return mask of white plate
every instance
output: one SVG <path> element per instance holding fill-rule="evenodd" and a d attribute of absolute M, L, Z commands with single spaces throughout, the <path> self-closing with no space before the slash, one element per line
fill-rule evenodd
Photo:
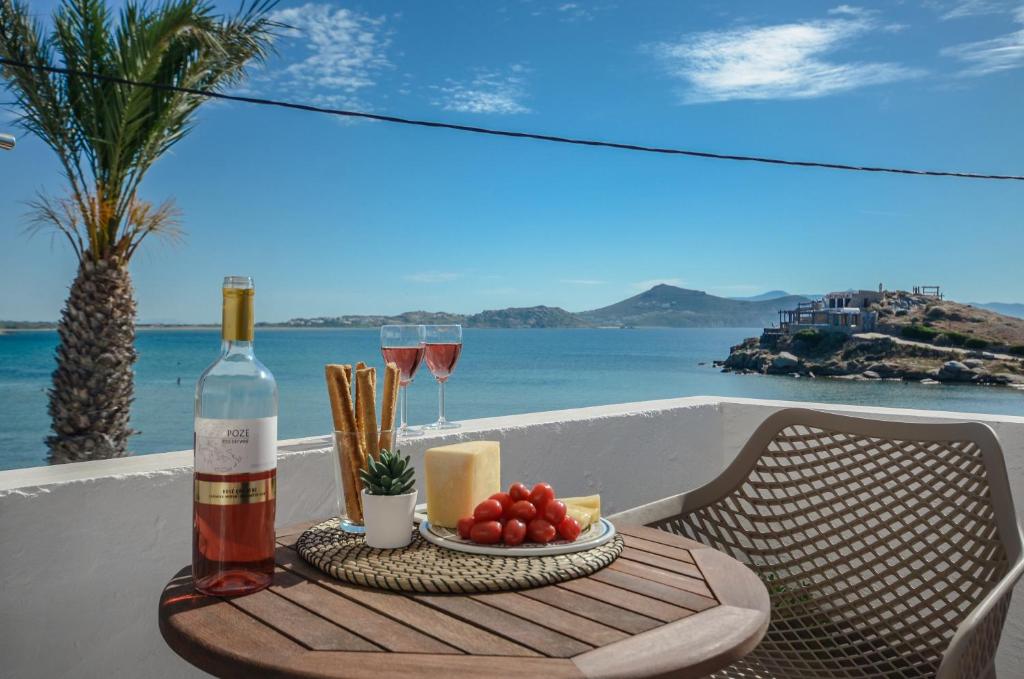
<path fill-rule="evenodd" d="M 561 539 L 545 544 L 525 542 L 517 546 L 512 547 L 499 544 L 490 545 L 478 544 L 460 537 L 456 530 L 443 527 L 433 527 L 428 520 L 422 520 L 419 525 L 419 531 L 427 541 L 448 549 L 470 553 L 495 556 L 543 556 L 564 554 L 587 550 L 604 544 L 611 540 L 617 532 L 615 528 L 607 519 L 601 518 L 598 523 L 591 526 L 581 534 L 576 541 L 570 542 Z"/>

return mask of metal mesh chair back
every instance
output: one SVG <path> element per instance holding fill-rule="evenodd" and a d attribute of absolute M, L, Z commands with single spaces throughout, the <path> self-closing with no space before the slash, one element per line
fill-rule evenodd
<path fill-rule="evenodd" d="M 1009 527 L 1004 505 L 1010 502 L 1005 470 L 995 436 L 984 425 L 875 422 L 809 411 L 783 411 L 767 421 L 722 477 L 688 496 L 684 513 L 651 524 L 720 549 L 750 565 L 766 583 L 772 600 L 772 623 L 764 640 L 751 655 L 715 677 L 934 677 L 958 624 L 994 587 L 1020 553 L 1019 535 L 1010 505 Z"/>

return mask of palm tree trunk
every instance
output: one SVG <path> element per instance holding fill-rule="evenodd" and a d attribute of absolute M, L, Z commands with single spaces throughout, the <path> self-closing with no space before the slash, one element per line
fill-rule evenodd
<path fill-rule="evenodd" d="M 130 275 L 126 264 L 112 259 L 93 262 L 87 252 L 81 262 L 58 326 L 60 342 L 56 352 L 57 367 L 53 375 L 53 385 L 49 393 L 49 411 L 54 434 L 46 439 L 51 464 L 127 456 L 127 440 L 134 432 L 129 428 L 130 408 L 133 398 L 133 365 L 137 356 L 134 346 L 136 309 Z"/>

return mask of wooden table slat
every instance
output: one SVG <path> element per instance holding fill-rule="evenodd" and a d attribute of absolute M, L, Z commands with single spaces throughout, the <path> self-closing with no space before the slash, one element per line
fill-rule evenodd
<path fill-rule="evenodd" d="M 275 582 L 272 588 L 274 592 L 327 619 L 335 624 L 346 628 L 392 652 L 403 652 L 445 654 L 457 654 L 461 651 L 402 623 L 393 620 L 344 597 L 328 592 L 314 583 L 293 573 L 279 571 L 275 576 Z"/>
<path fill-rule="evenodd" d="M 557 586 L 604 602 L 625 609 L 656 619 L 664 623 L 671 622 L 693 614 L 692 610 L 687 609 L 598 581 L 592 578 L 573 580 L 561 583 Z"/>
<path fill-rule="evenodd" d="M 640 594 L 696 612 L 702 611 L 717 605 L 716 601 L 690 592 L 608 568 L 591 575 L 591 579 Z"/>
<path fill-rule="evenodd" d="M 327 653 L 307 654 L 293 665 L 295 673 L 302 672 L 302 676 L 343 676 L 347 679 L 391 679 L 395 677 L 428 677 L 435 679 L 520 679 L 524 677 L 535 677 L 541 679 L 587 679 L 571 660 L 535 657 L 529 658 L 512 658 L 496 656 L 440 656 L 417 654 L 391 654 L 384 666 L 378 653 Z M 344 675 L 337 674 L 339 668 L 344 668 Z"/>
<path fill-rule="evenodd" d="M 545 587 L 521 591 L 520 595 L 569 611 L 577 613 L 590 619 L 629 634 L 636 634 L 660 626 L 661 622 L 653 618 L 571 591 L 554 586 Z"/>
<path fill-rule="evenodd" d="M 624 559 L 620 559 L 609 566 L 609 568 L 650 580 L 686 591 L 714 600 L 714 596 L 704 580 L 664 570 L 641 563 Z"/>
<path fill-rule="evenodd" d="M 414 595 L 415 599 L 427 605 L 438 608 L 471 624 L 479 626 L 533 649 L 546 656 L 560 658 L 568 658 L 591 649 L 592 647 L 569 637 L 470 598 L 462 596 L 428 595 Z"/>
<path fill-rule="evenodd" d="M 229 603 L 312 650 L 339 651 L 381 651 L 379 647 L 354 634 L 348 630 L 324 619 L 267 589 L 248 596 L 231 599 Z"/>
<path fill-rule="evenodd" d="M 635 548 L 630 546 L 625 546 L 620 558 L 643 563 L 660 569 L 693 577 L 703 580 L 703 576 L 700 570 L 692 560 L 686 561 L 671 558 Z M 687 551 L 688 555 L 692 557 L 692 553 Z"/>
<path fill-rule="evenodd" d="M 677 561 L 685 563 L 693 563 L 693 559 L 689 549 L 672 546 L 628 535 L 624 537 L 625 545 L 634 549 L 662 556 Z"/>
<path fill-rule="evenodd" d="M 484 654 L 525 657 L 536 656 L 537 652 L 448 615 L 437 609 L 421 604 L 402 594 L 351 586 L 338 582 L 308 564 L 293 550 L 280 548 L 276 554 L 277 563 L 287 570 L 303 577 L 326 589 L 419 630 L 470 654 Z"/>
<path fill-rule="evenodd" d="M 686 550 L 693 549 L 705 549 L 707 546 L 689 538 L 672 533 L 647 526 L 625 525 L 617 528 L 620 533 L 664 545 L 678 548 Z"/>
<path fill-rule="evenodd" d="M 223 600 L 213 599 L 194 593 L 190 585 L 166 589 L 160 603 L 160 627 L 162 635 L 174 651 L 194 664 L 221 677 L 251 677 L 254 670 L 290 662 L 308 651 L 295 641 L 258 621 L 246 613 Z M 182 630 L 188 630 L 187 637 Z"/>
<path fill-rule="evenodd" d="M 524 596 L 519 593 L 502 593 L 475 595 L 474 599 L 504 611 L 528 620 L 592 646 L 601 646 L 630 637 L 626 633 L 573 613 Z"/>

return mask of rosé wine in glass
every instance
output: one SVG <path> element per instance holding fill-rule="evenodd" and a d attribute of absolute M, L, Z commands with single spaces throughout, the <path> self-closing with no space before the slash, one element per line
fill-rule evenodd
<path fill-rule="evenodd" d="M 458 325 L 432 325 L 426 327 L 425 342 L 425 359 L 429 369 L 439 384 L 439 416 L 437 421 L 426 427 L 432 429 L 442 429 L 459 428 L 459 424 L 448 421 L 445 414 L 445 386 L 452 373 L 461 354 L 462 346 L 462 327 Z"/>
<path fill-rule="evenodd" d="M 417 429 L 409 427 L 407 420 L 407 401 L 408 385 L 412 382 L 425 353 L 425 325 L 383 325 L 380 332 L 380 343 L 382 356 L 386 362 L 396 362 L 400 372 L 400 425 L 398 433 L 401 437 L 418 436 L 421 432 Z"/>

